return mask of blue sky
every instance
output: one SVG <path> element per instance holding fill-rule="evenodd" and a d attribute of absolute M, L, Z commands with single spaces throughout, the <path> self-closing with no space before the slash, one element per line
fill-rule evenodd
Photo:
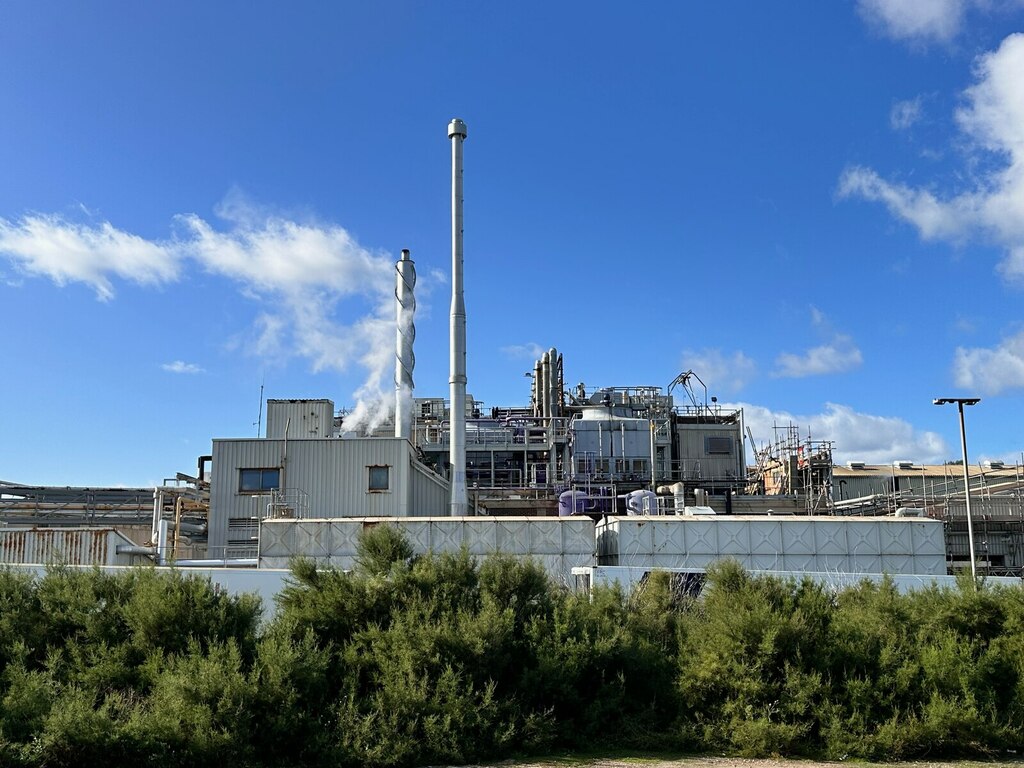
<path fill-rule="evenodd" d="M 416 395 L 447 396 L 450 241 L 448 120 L 464 118 L 468 391 L 490 406 L 524 404 L 535 351 L 555 345 L 564 355 L 567 383 L 597 386 L 661 385 L 692 367 L 722 402 L 742 404 L 758 440 L 770 439 L 772 422 L 800 424 L 804 435 L 835 441 L 838 459 L 936 461 L 959 456 L 956 410 L 932 406 L 934 396 L 982 396 L 967 422 L 972 458 L 1020 459 L 1024 418 L 1024 3 L 986 0 L 895 0 L 687 3 L 497 3 L 13 2 L 0 6 L 0 324 L 0 479 L 49 484 L 144 485 L 192 468 L 212 438 L 255 435 L 261 382 L 268 398 L 326 397 L 351 408 L 393 388 L 393 261 L 409 247 L 418 270 Z"/>

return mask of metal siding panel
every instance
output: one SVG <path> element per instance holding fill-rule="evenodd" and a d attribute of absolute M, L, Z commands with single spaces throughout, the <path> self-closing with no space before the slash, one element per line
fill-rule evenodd
<path fill-rule="evenodd" d="M 562 547 L 561 526 L 558 518 L 545 519 L 541 518 L 533 518 L 528 524 L 530 548 L 530 554 L 557 555 L 562 554 Z"/>
<path fill-rule="evenodd" d="M 455 519 L 448 520 L 433 520 L 429 525 L 430 549 L 435 552 L 444 552 L 455 553 L 459 552 L 464 540 L 464 527 L 461 520 Z"/>
<path fill-rule="evenodd" d="M 712 520 L 694 519 L 681 521 L 685 528 L 685 534 L 686 552 L 695 555 L 707 555 L 718 556 L 717 530 Z"/>
<path fill-rule="evenodd" d="M 944 554 L 933 554 L 929 555 L 916 555 L 914 558 L 914 571 L 919 574 L 940 575 L 946 575 L 947 571 L 946 559 Z M 1021 581 L 1018 579 L 1014 582 L 1019 586 Z"/>
<path fill-rule="evenodd" d="M 259 550 L 260 557 L 286 557 L 297 552 L 295 544 L 295 532 L 297 520 L 264 520 L 260 527 Z"/>
<path fill-rule="evenodd" d="M 815 550 L 818 555 L 840 555 L 845 556 L 848 551 L 847 535 L 848 524 L 842 521 L 832 521 L 816 520 L 813 524 L 815 531 Z"/>
<path fill-rule="evenodd" d="M 487 555 L 497 551 L 497 530 L 492 520 L 469 520 L 464 523 L 464 539 L 470 553 L 476 555 Z"/>
<path fill-rule="evenodd" d="M 685 522 L 670 518 L 663 520 L 655 520 L 651 521 L 652 537 L 652 551 L 654 555 L 665 554 L 673 554 L 679 556 L 686 552 Z"/>
<path fill-rule="evenodd" d="M 805 572 L 815 570 L 815 558 L 813 554 L 794 554 L 786 553 L 783 558 L 784 567 L 786 571 Z"/>
<path fill-rule="evenodd" d="M 718 552 L 724 555 L 745 555 L 749 553 L 751 548 L 749 523 L 740 521 L 716 520 Z"/>
<path fill-rule="evenodd" d="M 527 554 L 530 550 L 530 532 L 524 518 L 497 518 L 496 543 L 501 552 L 511 554 Z"/>
<path fill-rule="evenodd" d="M 912 555 L 906 554 L 887 554 L 882 556 L 882 569 L 884 573 L 899 574 L 910 574 L 914 573 L 914 559 Z"/>
<path fill-rule="evenodd" d="M 815 571 L 826 573 L 841 573 L 852 571 L 850 560 L 846 554 L 834 553 L 817 553 Z"/>
<path fill-rule="evenodd" d="M 750 553 L 758 555 L 770 555 L 773 559 L 782 553 L 782 535 L 780 523 L 771 520 L 750 522 Z"/>
<path fill-rule="evenodd" d="M 618 544 L 618 553 L 621 564 L 626 564 L 626 558 L 632 560 L 638 557 L 650 556 L 653 552 L 653 528 L 649 521 L 637 518 L 621 518 L 617 520 Z"/>
<path fill-rule="evenodd" d="M 330 557 L 349 557 L 355 554 L 359 536 L 363 527 L 353 521 L 335 519 L 330 522 L 330 536 L 328 545 Z"/>
<path fill-rule="evenodd" d="M 432 532 L 429 520 L 404 519 L 400 523 L 400 527 L 406 535 L 414 551 L 418 554 L 424 554 L 430 551 L 432 546 Z"/>
<path fill-rule="evenodd" d="M 774 571 L 781 570 L 783 566 L 783 557 L 777 553 L 752 553 L 748 558 L 750 570 L 763 570 Z"/>
<path fill-rule="evenodd" d="M 307 557 L 312 557 L 316 559 L 328 557 L 330 552 L 329 545 L 330 534 L 329 525 L 326 521 L 316 520 L 299 520 L 294 523 L 294 554 L 301 554 Z"/>
<path fill-rule="evenodd" d="M 882 557 L 876 553 L 864 553 L 851 555 L 850 559 L 851 571 L 857 573 L 882 573 Z"/>
<path fill-rule="evenodd" d="M 593 557 L 595 552 L 596 538 L 595 534 L 596 526 L 593 520 L 589 518 L 571 518 L 560 521 L 563 527 L 563 551 L 568 554 L 577 553 Z"/>
<path fill-rule="evenodd" d="M 894 519 L 890 521 L 878 521 L 881 550 L 882 555 L 913 555 L 913 544 L 911 530 L 906 524 L 905 520 Z"/>
<path fill-rule="evenodd" d="M 783 551 L 785 555 L 813 555 L 815 551 L 815 540 L 813 524 L 807 521 L 798 520 L 781 521 L 781 529 L 783 540 Z M 804 566 L 799 570 L 807 570 Z"/>
<path fill-rule="evenodd" d="M 913 551 L 916 556 L 938 556 L 945 557 L 945 542 L 943 530 L 943 524 L 939 521 L 929 521 L 921 520 L 912 522 L 912 533 Z"/>
<path fill-rule="evenodd" d="M 699 568 L 704 569 L 711 565 L 717 560 L 717 556 L 713 554 L 704 554 L 686 553 L 680 562 L 680 567 L 691 568 Z"/>
<path fill-rule="evenodd" d="M 848 524 L 847 539 L 850 555 L 877 556 L 880 552 L 880 540 L 878 526 L 872 521 L 850 520 Z"/>

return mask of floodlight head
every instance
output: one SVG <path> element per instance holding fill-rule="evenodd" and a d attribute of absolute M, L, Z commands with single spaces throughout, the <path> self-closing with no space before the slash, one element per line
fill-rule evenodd
<path fill-rule="evenodd" d="M 970 405 L 974 405 L 980 402 L 980 398 L 935 398 L 933 401 L 933 405 L 955 404 Z"/>

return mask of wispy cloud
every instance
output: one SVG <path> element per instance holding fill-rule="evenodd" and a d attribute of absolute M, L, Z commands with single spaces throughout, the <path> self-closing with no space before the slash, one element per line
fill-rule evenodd
<path fill-rule="evenodd" d="M 895 102 L 890 111 L 890 126 L 895 130 L 902 131 L 910 128 L 921 119 L 923 113 L 922 106 L 922 98 L 919 96 L 913 99 Z"/>
<path fill-rule="evenodd" d="M 706 348 L 701 350 L 686 350 L 683 354 L 681 367 L 695 371 L 708 387 L 724 393 L 734 394 L 742 390 L 756 374 L 757 368 L 755 361 L 739 350 L 729 353 L 716 348 Z"/>
<path fill-rule="evenodd" d="M 784 378 L 798 378 L 844 372 L 858 367 L 863 363 L 862 353 L 850 335 L 836 332 L 832 329 L 825 315 L 813 305 L 810 309 L 812 324 L 822 336 L 828 336 L 826 343 L 811 348 L 801 354 L 784 352 L 776 358 L 774 376 Z"/>
<path fill-rule="evenodd" d="M 819 413 L 799 415 L 784 411 L 776 411 L 757 405 L 738 403 L 744 410 L 744 420 L 760 443 L 774 440 L 773 427 L 793 424 L 800 427 L 802 437 L 834 441 L 833 452 L 834 460 L 840 463 L 851 460 L 858 460 L 870 463 L 887 463 L 897 459 L 910 459 L 926 463 L 942 461 L 948 455 L 948 446 L 938 433 L 916 429 L 904 419 L 858 412 L 846 405 L 826 403 L 824 411 Z"/>
<path fill-rule="evenodd" d="M 178 216 L 176 236 L 158 242 L 115 228 L 110 222 L 76 223 L 57 215 L 33 214 L 14 222 L 0 219 L 0 250 L 22 273 L 46 277 L 62 286 L 77 282 L 90 286 L 102 302 L 115 297 L 115 279 L 144 285 L 165 284 L 179 280 L 189 264 L 231 280 L 242 295 L 258 303 L 260 309 L 253 321 L 251 349 L 258 354 L 278 357 L 297 356 L 308 360 L 314 370 L 334 369 L 343 371 L 356 364 L 367 371 L 367 379 L 355 396 L 363 401 L 379 400 L 373 419 L 389 407 L 383 383 L 390 382 L 394 335 L 393 260 L 385 253 L 366 250 L 341 226 L 313 221 L 297 221 L 252 204 L 235 191 L 217 208 L 219 227 L 194 214 Z M 192 373 L 187 364 L 177 361 L 164 369 L 177 373 Z"/>
<path fill-rule="evenodd" d="M 977 394 L 994 395 L 1007 390 L 1024 388 L 1024 330 L 1015 335 L 1004 338 L 999 344 L 991 348 L 978 347 L 974 348 L 958 347 L 954 355 L 953 370 L 954 383 L 959 387 Z"/>
<path fill-rule="evenodd" d="M 100 300 L 107 301 L 116 295 L 111 280 L 112 276 L 143 284 L 158 284 L 172 282 L 179 277 L 181 256 L 173 245 L 153 242 L 118 229 L 106 221 L 94 226 L 75 223 L 55 214 L 31 214 L 13 222 L 0 217 L 0 254 L 6 255 L 15 267 L 27 274 L 48 277 L 60 286 L 80 282 L 92 288 Z"/>
<path fill-rule="evenodd" d="M 185 374 L 192 375 L 205 372 L 203 368 L 193 363 L 189 363 L 179 360 L 169 363 L 162 364 L 161 368 L 165 371 L 176 374 Z"/>
<path fill-rule="evenodd" d="M 929 189 L 886 180 L 870 168 L 853 167 L 846 170 L 839 181 L 839 196 L 856 197 L 884 204 L 891 214 L 915 227 L 923 239 L 957 241 L 980 235 L 1003 245 L 1006 251 L 998 270 L 1008 282 L 1024 282 L 1024 77 L 1024 33 L 1008 36 L 997 50 L 979 57 L 975 65 L 975 84 L 964 92 L 964 106 L 955 113 L 958 124 L 971 149 L 988 155 L 993 162 L 980 166 L 989 169 L 978 174 L 972 187 L 958 194 L 944 195 Z"/>
<path fill-rule="evenodd" d="M 520 359 L 534 361 L 541 357 L 547 350 L 534 342 L 529 342 L 524 344 L 505 346 L 500 348 L 500 352 L 505 356 L 511 359 L 520 360 Z"/>
<path fill-rule="evenodd" d="M 858 0 L 857 7 L 862 17 L 873 27 L 885 35 L 894 39 L 921 42 L 949 42 L 960 31 L 968 6 L 974 4 L 969 0 Z"/>

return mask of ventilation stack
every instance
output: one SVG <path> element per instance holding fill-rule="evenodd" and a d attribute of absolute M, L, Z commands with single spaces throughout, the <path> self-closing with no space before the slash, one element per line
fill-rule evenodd
<path fill-rule="evenodd" d="M 450 511 L 452 516 L 465 516 L 468 511 L 468 497 L 466 479 L 466 314 L 464 298 L 463 267 L 463 143 L 467 135 L 466 123 L 456 118 L 449 123 L 448 130 L 452 151 L 452 295 L 450 321 L 450 428 L 451 502 Z"/>
<path fill-rule="evenodd" d="M 416 271 L 408 249 L 402 249 L 400 259 L 396 264 L 396 359 L 395 378 L 396 396 L 395 419 L 395 436 L 411 440 L 412 436 L 412 398 L 414 386 L 413 373 L 415 362 L 414 348 L 415 334 L 414 316 L 416 305 L 414 291 L 416 280 Z"/>

